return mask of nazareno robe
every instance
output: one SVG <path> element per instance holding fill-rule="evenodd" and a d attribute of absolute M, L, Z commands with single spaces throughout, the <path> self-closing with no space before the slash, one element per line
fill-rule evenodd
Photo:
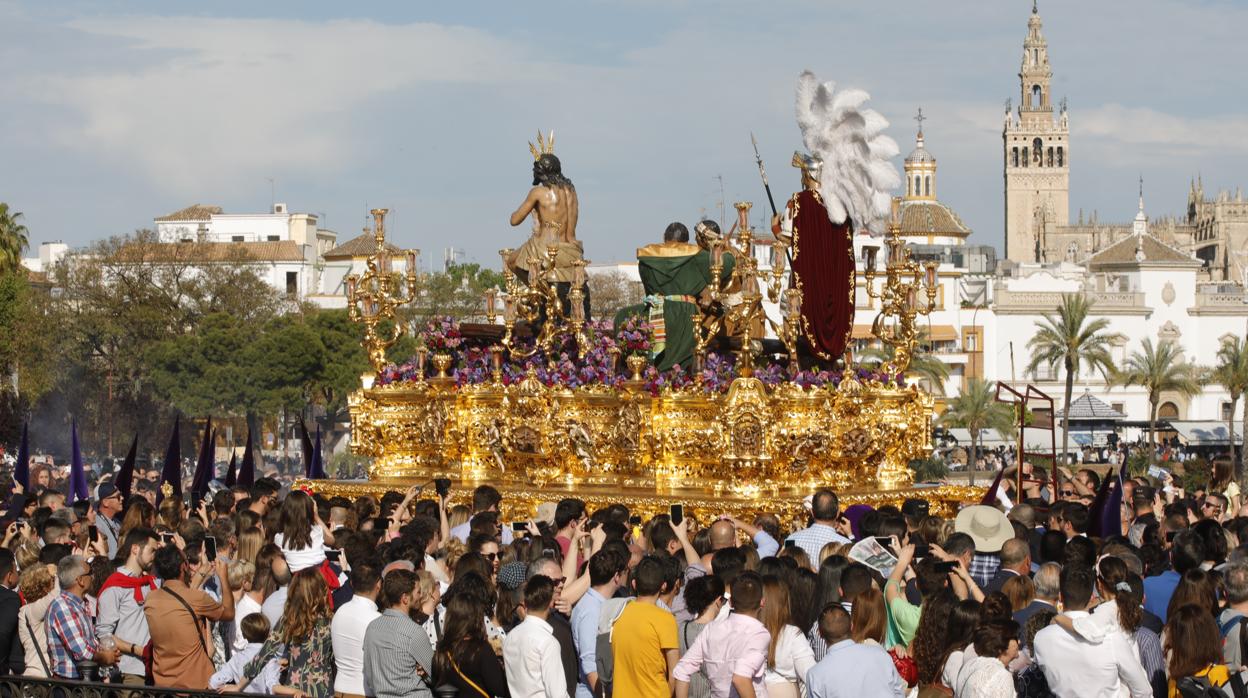
<path fill-rule="evenodd" d="M 792 196 L 789 206 L 794 208 L 793 232 L 792 283 L 802 291 L 801 313 L 802 317 L 801 328 L 813 355 L 821 361 L 830 362 L 843 357 L 854 323 L 855 263 L 852 241 L 853 227 L 849 220 L 839 225 L 832 223 L 819 193 L 809 190 L 804 190 Z"/>
<path fill-rule="evenodd" d="M 657 369 L 663 372 L 678 364 L 687 369 L 691 367 L 696 344 L 694 328 L 702 313 L 695 300 L 711 282 L 710 253 L 691 243 L 668 242 L 639 248 L 637 256 L 640 275 L 647 298 L 645 303 L 624 308 L 616 316 L 617 326 L 630 316 L 637 316 L 661 327 L 652 327 L 652 342 L 661 341 L 661 351 L 657 351 L 652 358 Z M 732 256 L 725 254 L 721 279 L 726 279 L 732 273 L 733 261 Z"/>

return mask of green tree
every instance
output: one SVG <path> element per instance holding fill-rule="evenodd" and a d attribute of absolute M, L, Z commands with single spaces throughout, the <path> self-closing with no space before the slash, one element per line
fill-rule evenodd
<path fill-rule="evenodd" d="M 20 222 L 23 214 L 16 211 L 12 211 L 7 203 L 0 202 L 0 272 L 17 270 L 21 264 L 22 257 L 29 244 L 27 227 Z"/>
<path fill-rule="evenodd" d="M 974 485 L 980 435 L 984 429 L 995 429 L 1004 434 L 1011 434 L 1015 430 L 1013 409 L 1008 404 L 996 401 L 994 385 L 977 378 L 971 378 L 966 382 L 958 396 L 949 401 L 948 407 L 939 420 L 942 425 L 966 428 L 970 433 L 971 442 L 968 457 L 968 470 L 970 474 L 970 484 Z"/>
<path fill-rule="evenodd" d="M 1131 353 L 1121 369 L 1114 374 L 1114 382 L 1124 386 L 1139 385 L 1147 390 L 1150 408 L 1149 421 L 1149 444 L 1154 442 L 1157 414 L 1161 396 L 1165 392 L 1175 392 L 1188 398 L 1199 393 L 1201 389 L 1199 368 L 1183 361 L 1181 346 L 1171 340 L 1164 340 L 1154 345 L 1150 337 L 1142 340 L 1141 349 Z"/>
<path fill-rule="evenodd" d="M 1113 371 L 1113 364 L 1109 349 L 1110 344 L 1122 336 L 1104 331 L 1110 326 L 1106 318 L 1089 319 L 1091 305 L 1084 294 L 1063 294 L 1061 304 L 1054 313 L 1046 314 L 1037 325 L 1037 331 L 1027 344 L 1032 356 L 1026 371 L 1034 377 L 1040 367 L 1062 365 L 1065 377 L 1064 407 L 1071 404 L 1075 377 L 1085 368 L 1098 371 L 1108 380 Z M 1065 408 L 1062 423 L 1063 435 L 1061 456 L 1065 457 L 1069 443 L 1069 415 Z"/>
<path fill-rule="evenodd" d="M 1227 419 L 1229 440 L 1228 447 L 1232 461 L 1235 465 L 1235 480 L 1242 480 L 1244 476 L 1244 449 L 1242 445 L 1237 459 L 1234 444 L 1234 413 L 1241 396 L 1246 399 L 1245 413 L 1240 431 L 1241 437 L 1248 433 L 1248 343 L 1236 335 L 1221 345 L 1217 354 L 1217 363 L 1210 372 L 1210 379 L 1226 389 L 1231 397 L 1231 404 Z"/>

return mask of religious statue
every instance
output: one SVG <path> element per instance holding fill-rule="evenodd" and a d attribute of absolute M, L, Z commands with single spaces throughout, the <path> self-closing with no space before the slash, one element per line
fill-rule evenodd
<path fill-rule="evenodd" d="M 802 170 L 802 190 L 792 196 L 783 213 L 773 219 L 773 233 L 792 242 L 792 286 L 801 292 L 800 314 L 801 348 L 820 363 L 828 364 L 842 358 L 853 331 L 856 289 L 856 268 L 852 241 L 856 224 L 869 230 L 891 211 L 891 190 L 901 184 L 897 171 L 890 161 L 899 151 L 895 142 L 882 133 L 889 123 L 874 110 L 862 108 L 869 95 L 859 90 L 846 89 L 834 94 L 834 83 L 820 83 L 809 70 L 799 77 L 796 104 L 798 121 L 808 153 L 795 153 L 792 164 Z"/>
<path fill-rule="evenodd" d="M 583 245 L 576 237 L 579 208 L 578 197 L 572 182 L 562 173 L 560 160 L 554 154 L 554 135 L 553 130 L 547 139 L 539 132 L 537 147 L 530 143 L 530 150 L 534 158 L 533 171 L 533 186 L 523 202 L 510 218 L 510 225 L 518 226 L 532 213 L 534 221 L 531 237 L 510 255 L 506 263 L 521 281 L 530 283 L 530 270 L 537 271 L 550 248 L 556 249 L 555 266 L 553 276 L 559 296 L 565 301 L 576 276 L 576 261 L 583 261 Z M 590 301 L 588 287 L 584 291 L 585 317 L 589 317 Z M 571 314 L 566 307 L 565 314 Z"/>
<path fill-rule="evenodd" d="M 651 329 L 651 357 L 658 371 L 665 371 L 678 364 L 687 369 L 691 368 L 696 347 L 695 326 L 700 320 L 703 307 L 709 307 L 710 298 L 702 294 L 711 282 L 711 261 L 709 252 L 689 242 L 689 232 L 685 225 L 675 221 L 666 228 L 663 242 L 637 249 L 638 268 L 646 296 L 643 304 L 622 309 L 615 318 L 618 326 L 630 315 L 641 316 L 649 322 Z M 721 283 L 732 275 L 733 258 L 725 254 Z"/>
<path fill-rule="evenodd" d="M 702 304 L 707 311 L 703 316 L 702 322 L 706 332 L 710 332 L 722 319 L 723 324 L 722 331 L 726 337 L 743 337 L 746 321 L 736 318 L 738 314 L 731 313 L 732 309 L 739 307 L 744 301 L 742 285 L 740 279 L 730 280 L 729 285 L 722 290 L 722 296 L 719 302 L 713 305 Z M 709 254 L 718 242 L 722 241 L 722 234 L 719 226 L 715 221 L 708 219 L 700 222 L 694 227 L 698 247 Z M 757 314 L 750 322 L 750 336 L 756 341 L 765 336 L 764 317 Z M 731 278 L 732 268 L 735 263 L 734 247 L 729 245 L 724 253 L 724 263 L 726 268 L 721 277 L 727 281 Z M 709 291 L 704 291 L 703 295 L 709 296 Z"/>

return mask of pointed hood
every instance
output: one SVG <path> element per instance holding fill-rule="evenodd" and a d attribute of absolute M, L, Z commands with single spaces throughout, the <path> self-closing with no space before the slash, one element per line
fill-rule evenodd
<path fill-rule="evenodd" d="M 311 464 L 314 453 L 314 446 L 305 422 L 301 417 L 300 422 L 300 431 L 301 449 L 305 471 L 305 476 L 310 477 Z"/>
<path fill-rule="evenodd" d="M 249 428 L 243 457 L 237 478 L 236 485 L 249 488 L 254 484 L 255 476 L 255 462 L 253 450 L 253 437 Z"/>
<path fill-rule="evenodd" d="M 1112 481 L 1114 485 L 1102 500 L 1099 490 L 1090 513 L 1089 534 L 1105 538 L 1123 535 L 1121 514 L 1123 481 L 1126 476 L 1126 462 L 1118 473 L 1108 472 L 1100 490 L 1106 490 L 1108 486 Z"/>
<path fill-rule="evenodd" d="M 191 494 L 198 497 L 202 500 L 207 494 L 209 490 L 209 483 L 215 476 L 213 445 L 215 438 L 211 417 L 209 416 L 206 425 L 190 489 Z"/>
<path fill-rule="evenodd" d="M 999 489 L 1006 469 L 1003 466 L 998 472 L 984 496 L 979 504 L 989 506 L 995 506 Z"/>
<path fill-rule="evenodd" d="M 224 482 L 227 487 L 234 487 L 237 479 L 237 454 L 232 446 L 231 451 L 231 457 Z"/>
<path fill-rule="evenodd" d="M 22 433 L 17 460 L 14 471 L 14 481 L 21 484 L 24 493 L 30 494 L 30 486 L 29 463 L 30 457 L 28 435 L 28 423 L 24 423 Z"/>
<path fill-rule="evenodd" d="M 129 500 L 132 490 L 133 478 L 137 457 L 137 452 L 138 434 L 136 433 L 131 446 L 125 459 L 116 477 L 115 483 L 118 490 L 122 495 L 124 502 Z"/>
<path fill-rule="evenodd" d="M 181 500 L 182 494 L 181 477 L 180 431 L 180 416 L 175 416 L 175 422 L 166 451 L 161 475 L 156 496 L 158 505 L 165 498 L 165 484 L 169 485 L 169 493 Z"/>
<path fill-rule="evenodd" d="M 75 418 L 73 422 L 71 435 L 72 449 L 71 463 L 67 504 L 72 504 L 76 501 L 90 499 L 86 476 L 83 464 Z"/>
<path fill-rule="evenodd" d="M 320 428 L 318 425 L 313 452 L 307 472 L 307 478 L 316 480 L 326 479 L 322 458 L 322 437 Z"/>

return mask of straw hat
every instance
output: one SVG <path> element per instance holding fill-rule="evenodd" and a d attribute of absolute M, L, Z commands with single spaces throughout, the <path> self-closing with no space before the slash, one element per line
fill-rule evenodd
<path fill-rule="evenodd" d="M 955 521 L 955 532 L 968 534 L 974 541 L 976 551 L 982 553 L 999 553 L 1004 543 L 1014 536 L 1014 529 L 1004 513 L 994 507 L 982 505 L 964 507 L 958 514 Z"/>

